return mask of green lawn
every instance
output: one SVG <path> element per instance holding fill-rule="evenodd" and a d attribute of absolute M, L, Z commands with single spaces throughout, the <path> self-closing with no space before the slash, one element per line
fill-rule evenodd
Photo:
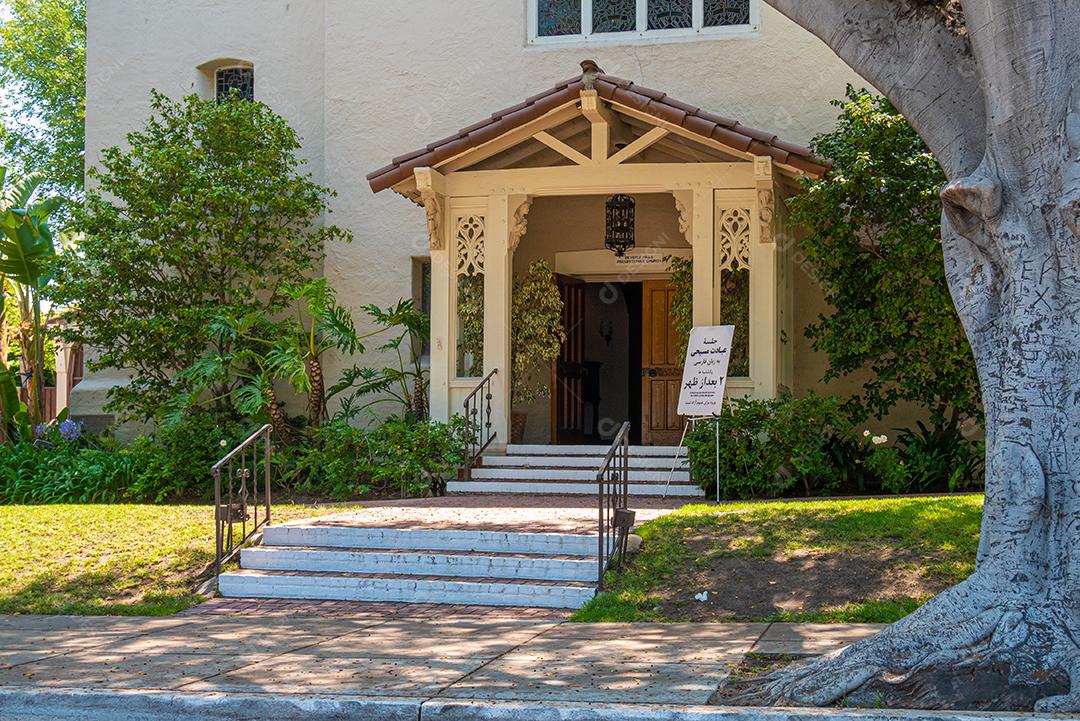
<path fill-rule="evenodd" d="M 982 510 L 982 496 L 969 495 L 934 498 L 909 498 L 691 505 L 640 526 L 643 547 L 621 575 L 609 573 L 607 591 L 573 615 L 576 621 L 708 621 L 763 620 L 837 622 L 894 622 L 940 591 L 967 576 L 973 570 Z M 710 598 L 703 602 L 693 597 L 702 590 L 709 590 Z"/>
<path fill-rule="evenodd" d="M 46 505 L 42 506 L 0 506 L 0 613 L 160 615 L 178 612 L 203 600 L 195 592 L 197 577 L 214 559 L 213 505 Z M 285 520 L 345 511 L 349 508 L 283 505 L 272 508 L 273 519 Z"/>

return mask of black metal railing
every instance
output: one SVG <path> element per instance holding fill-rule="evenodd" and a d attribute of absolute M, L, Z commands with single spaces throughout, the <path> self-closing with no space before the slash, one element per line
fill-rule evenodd
<path fill-rule="evenodd" d="M 629 485 L 629 435 L 631 423 L 624 422 L 612 443 L 597 473 L 599 517 L 598 522 L 598 558 L 597 591 L 603 591 L 605 574 L 613 558 L 617 555 L 620 567 L 625 556 L 630 532 L 634 523 L 634 512 L 628 509 Z"/>
<path fill-rule="evenodd" d="M 255 432 L 212 466 L 211 471 L 214 477 L 216 549 L 215 573 L 220 575 L 223 564 L 231 560 L 250 539 L 270 521 L 271 505 L 270 487 L 271 473 L 271 425 L 267 424 Z M 261 485 L 258 479 L 262 475 Z"/>
<path fill-rule="evenodd" d="M 464 401 L 464 414 L 466 425 L 466 441 L 464 471 L 464 480 L 470 480 L 472 470 L 480 456 L 495 439 L 496 433 L 492 427 L 492 382 L 499 369 L 495 369 L 484 377 Z"/>

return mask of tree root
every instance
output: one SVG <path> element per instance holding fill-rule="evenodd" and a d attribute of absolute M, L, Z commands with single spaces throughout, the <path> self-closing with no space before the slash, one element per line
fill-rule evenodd
<path fill-rule="evenodd" d="M 754 688 L 726 702 L 736 705 L 849 706 L 934 709 L 1069 712 L 1080 712 L 1080 633 L 1075 609 L 1059 604 L 1034 605 L 1031 599 L 1006 598 L 990 589 L 994 586 L 972 577 L 878 634 L 832 654 L 795 664 L 762 677 Z"/>

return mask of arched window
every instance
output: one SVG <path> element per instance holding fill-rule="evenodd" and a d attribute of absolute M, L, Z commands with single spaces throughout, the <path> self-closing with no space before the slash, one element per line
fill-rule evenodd
<path fill-rule="evenodd" d="M 215 96 L 218 101 L 222 101 L 235 99 L 246 100 L 250 102 L 254 101 L 254 70 L 252 66 L 235 66 L 218 68 L 215 73 Z"/>

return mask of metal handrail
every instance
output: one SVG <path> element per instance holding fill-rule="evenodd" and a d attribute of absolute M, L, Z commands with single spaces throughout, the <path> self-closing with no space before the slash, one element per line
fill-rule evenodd
<path fill-rule="evenodd" d="M 463 404 L 464 410 L 466 441 L 464 465 L 464 480 L 471 480 L 471 472 L 480 456 L 494 440 L 497 434 L 492 428 L 492 381 L 498 371 L 497 367 L 486 375 L 466 398 Z"/>
<path fill-rule="evenodd" d="M 215 538 L 216 544 L 215 573 L 219 575 L 224 564 L 233 558 L 246 543 L 264 526 L 270 522 L 271 506 L 270 484 L 271 476 L 271 441 L 272 425 L 266 424 L 252 434 L 213 465 L 210 470 L 214 478 L 215 504 Z M 261 470 L 263 477 L 261 493 L 258 482 L 253 480 Z M 260 519 L 260 506 L 263 512 Z"/>
<path fill-rule="evenodd" d="M 603 591 L 604 577 L 612 559 L 618 553 L 620 566 L 625 555 L 630 531 L 634 521 L 634 513 L 628 510 L 629 487 L 629 436 L 631 424 L 625 421 L 615 437 L 596 475 L 598 490 L 598 551 L 597 592 Z"/>

